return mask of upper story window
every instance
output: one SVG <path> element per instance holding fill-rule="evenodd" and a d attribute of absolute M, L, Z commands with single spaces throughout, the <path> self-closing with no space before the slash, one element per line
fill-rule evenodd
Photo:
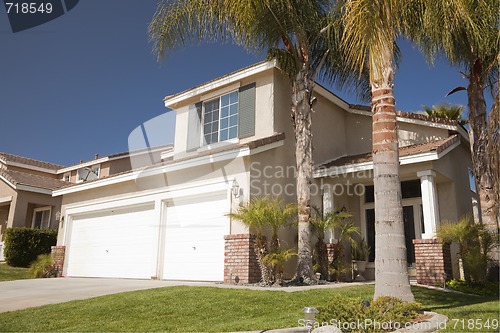
<path fill-rule="evenodd" d="M 238 138 L 245 138 L 255 135 L 256 84 L 252 83 L 241 87 L 236 91 L 222 95 L 216 98 L 210 99 L 189 105 L 188 114 L 186 151 L 192 151 L 206 145 Z"/>
<path fill-rule="evenodd" d="M 63 179 L 61 180 L 68 182 L 70 182 L 71 177 L 71 173 L 70 172 L 66 172 L 65 174 L 64 172 Z"/>
<path fill-rule="evenodd" d="M 93 180 L 99 178 L 100 169 L 100 165 L 96 165 L 89 167 L 85 167 L 77 170 L 77 182 L 81 182 Z"/>
<path fill-rule="evenodd" d="M 203 103 L 204 108 L 203 121 L 203 131 L 204 143 L 209 144 L 224 141 L 238 137 L 238 91 L 236 91 Z"/>

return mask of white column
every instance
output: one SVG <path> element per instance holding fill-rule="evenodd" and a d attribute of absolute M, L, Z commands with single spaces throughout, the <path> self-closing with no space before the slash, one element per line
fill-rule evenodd
<path fill-rule="evenodd" d="M 333 211 L 333 195 L 329 186 L 325 186 L 323 189 L 323 214 L 325 214 L 329 213 Z M 326 231 L 325 234 L 325 240 L 324 238 L 325 243 L 330 243 L 333 241 L 334 237 L 333 231 Z"/>
<path fill-rule="evenodd" d="M 436 227 L 439 222 L 439 207 L 437 197 L 437 191 L 436 187 L 435 180 L 436 173 L 431 170 L 426 170 L 417 173 L 417 176 L 420 178 L 421 184 L 423 214 L 425 231 L 422 235 L 422 239 L 431 239 L 436 237 Z"/>

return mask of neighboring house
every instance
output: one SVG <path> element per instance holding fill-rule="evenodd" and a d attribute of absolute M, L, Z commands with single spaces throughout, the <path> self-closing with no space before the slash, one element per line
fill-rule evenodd
<path fill-rule="evenodd" d="M 0 153 L 0 260 L 3 260 L 3 250 L 4 232 L 5 228 L 22 227 L 44 229 L 57 229 L 56 214 L 60 209 L 62 201 L 60 197 L 52 197 L 52 190 L 59 188 L 67 184 L 59 179 L 57 172 L 62 166 L 5 153 Z"/>
<path fill-rule="evenodd" d="M 4 230 L 8 228 L 24 227 L 42 229 L 58 229 L 61 215 L 61 206 L 62 198 L 58 196 L 52 197 L 52 191 L 73 183 L 77 184 L 92 180 L 99 179 L 131 170 L 133 166 L 138 167 L 150 164 L 160 160 L 160 153 L 172 148 L 170 144 L 145 151 L 139 151 L 131 153 L 122 153 L 100 158 L 96 155 L 94 160 L 84 162 L 68 167 L 5 153 L 0 153 L 0 260 L 3 260 L 3 252 Z"/>
<path fill-rule="evenodd" d="M 230 220 L 227 214 L 241 203 L 262 195 L 278 196 L 288 202 L 295 202 L 295 144 L 293 128 L 290 119 L 290 84 L 274 61 L 259 63 L 166 98 L 165 105 L 176 112 L 175 141 L 173 151 L 161 155 L 166 159 L 147 167 L 54 190 L 54 198 L 62 198 L 62 214 L 64 221 L 59 224 L 58 248 L 65 252 L 64 275 L 69 276 L 255 282 L 256 276 L 249 230 L 239 222 Z M 415 263 L 412 239 L 433 238 L 441 220 L 455 220 L 472 210 L 468 171 L 470 164 L 467 132 L 455 122 L 402 112 L 397 117 L 399 131 L 402 190 L 409 265 Z M 349 104 L 321 86 L 316 84 L 315 93 L 317 100 L 313 117 L 313 157 L 316 164 L 312 186 L 312 203 L 328 210 L 345 208 L 353 214 L 352 219 L 374 249 L 374 229 L 371 142 L 371 113 L 368 107 Z M 289 229 L 279 233 L 291 247 L 295 245 L 296 231 Z M 294 262 L 287 266 L 286 276 L 292 277 Z M 373 277 L 373 262 L 367 275 Z M 328 240 L 334 241 L 335 235 L 327 235 Z"/>

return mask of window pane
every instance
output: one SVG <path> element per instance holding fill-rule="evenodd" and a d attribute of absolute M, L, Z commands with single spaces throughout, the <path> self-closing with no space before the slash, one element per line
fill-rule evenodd
<path fill-rule="evenodd" d="M 229 139 L 236 138 L 237 136 L 237 127 L 231 127 L 229 130 Z"/>
<path fill-rule="evenodd" d="M 211 143 L 219 142 L 218 141 L 218 133 L 213 133 L 211 139 Z"/>
<path fill-rule="evenodd" d="M 34 224 L 34 228 L 37 229 L 42 229 L 43 215 L 43 211 L 39 211 L 35 213 Z"/>
<path fill-rule="evenodd" d="M 412 180 L 410 181 L 405 181 L 401 182 L 402 197 L 403 199 L 408 198 L 421 197 L 421 189 L 420 180 Z"/>
<path fill-rule="evenodd" d="M 212 119 L 213 121 L 217 121 L 219 118 L 219 111 L 217 110 L 215 110 L 212 115 Z"/>
<path fill-rule="evenodd" d="M 229 115 L 229 107 L 223 107 L 221 110 L 221 118 L 226 117 Z"/>
<path fill-rule="evenodd" d="M 211 124 L 208 124 L 204 125 L 204 134 L 210 133 L 211 131 Z"/>
<path fill-rule="evenodd" d="M 365 186 L 365 203 L 370 203 L 374 202 L 374 186 L 372 185 L 367 185 L 369 186 Z"/>
<path fill-rule="evenodd" d="M 229 133 L 227 129 L 223 129 L 222 131 L 221 129 L 220 136 L 220 141 L 228 140 L 229 138 Z"/>
<path fill-rule="evenodd" d="M 236 115 L 238 111 L 238 105 L 236 104 L 234 104 L 230 106 L 230 114 L 232 115 Z"/>
<path fill-rule="evenodd" d="M 211 112 L 207 112 L 206 114 L 205 112 L 205 116 L 204 123 L 210 123 L 212 120 L 212 114 Z"/>
<path fill-rule="evenodd" d="M 221 97 L 221 106 L 227 106 L 229 103 L 229 95 L 225 95 Z"/>
<path fill-rule="evenodd" d="M 238 119 L 237 115 L 232 116 L 230 117 L 229 126 L 236 126 L 238 121 Z"/>
<path fill-rule="evenodd" d="M 226 129 L 229 125 L 228 126 L 229 122 L 229 118 L 224 118 L 222 119 L 221 120 L 221 124 L 220 126 L 221 130 L 224 129 Z"/>
<path fill-rule="evenodd" d="M 209 133 L 207 134 L 205 134 L 205 142 L 206 144 L 210 144 L 211 142 L 211 134 Z"/>
<path fill-rule="evenodd" d="M 238 101 L 238 92 L 236 91 L 234 92 L 233 92 L 229 95 L 230 99 L 230 102 L 231 104 L 239 102 Z"/>

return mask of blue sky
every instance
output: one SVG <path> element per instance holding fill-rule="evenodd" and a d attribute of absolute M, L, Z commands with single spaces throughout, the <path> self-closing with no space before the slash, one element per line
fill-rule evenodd
<path fill-rule="evenodd" d="M 59 18 L 38 27 L 12 34 L 4 9 L 0 7 L 0 106 L 1 110 L 0 131 L 0 151 L 61 164 L 68 165 L 91 159 L 97 153 L 101 156 L 128 150 L 128 136 L 133 129 L 145 122 L 166 112 L 162 101 L 165 96 L 181 91 L 264 59 L 265 55 L 250 55 L 239 47 L 229 44 L 208 44 L 196 45 L 173 51 L 161 63 L 157 62 L 147 38 L 147 26 L 157 6 L 157 0 L 82 0 L 75 8 Z M 456 69 L 441 60 L 431 67 L 407 41 L 402 41 L 403 61 L 396 74 L 395 93 L 397 108 L 404 111 L 419 111 L 421 106 L 444 102 L 466 104 L 466 93 L 459 93 L 445 99 L 445 94 L 453 88 L 467 83 Z M 162 117 L 166 123 L 157 143 L 172 143 L 174 135 L 174 112 Z M 353 95 L 332 90 L 350 103 L 359 103 Z"/>

